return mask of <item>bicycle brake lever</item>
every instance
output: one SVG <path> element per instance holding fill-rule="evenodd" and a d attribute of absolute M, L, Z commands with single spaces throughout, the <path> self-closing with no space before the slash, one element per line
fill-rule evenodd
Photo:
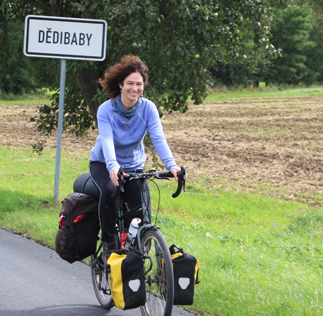
<path fill-rule="evenodd" d="M 120 188 L 120 192 L 124 193 L 124 185 L 125 181 L 124 176 L 124 168 L 125 167 L 121 166 L 118 172 L 119 184 Z"/>
<path fill-rule="evenodd" d="M 186 173 L 185 173 L 182 180 L 183 191 L 186 192 Z"/>
<path fill-rule="evenodd" d="M 123 173 L 124 169 L 124 168 L 125 167 L 121 166 L 118 172 L 119 186 L 118 185 L 116 190 L 112 195 L 111 193 L 111 198 L 113 199 L 117 196 L 118 196 L 120 192 L 124 193 L 124 184 L 125 182 Z"/>

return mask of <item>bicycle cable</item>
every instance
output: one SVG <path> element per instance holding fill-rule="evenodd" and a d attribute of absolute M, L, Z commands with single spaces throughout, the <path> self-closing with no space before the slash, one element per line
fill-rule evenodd
<path fill-rule="evenodd" d="M 160 205 L 161 196 L 160 191 L 158 184 L 153 180 L 155 179 L 150 179 L 149 182 L 153 182 L 157 188 L 159 196 L 158 202 L 156 215 L 155 220 L 155 227 L 157 224 L 158 216 Z"/>

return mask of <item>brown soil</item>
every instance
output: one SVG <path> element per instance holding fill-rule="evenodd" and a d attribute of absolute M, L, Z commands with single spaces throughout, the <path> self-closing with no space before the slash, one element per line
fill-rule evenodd
<path fill-rule="evenodd" d="M 323 97 L 308 97 L 301 98 L 243 99 L 239 100 L 209 101 L 198 106 L 190 105 L 189 111 L 184 114 L 177 113 L 167 114 L 162 118 L 165 134 L 178 164 L 187 166 L 190 182 L 201 181 L 209 186 L 231 190 L 256 193 L 305 201 L 310 204 L 323 204 Z M 10 105 L 1 107 L 0 126 L 0 144 L 7 146 L 23 146 L 30 147 L 40 141 L 46 141 L 44 150 L 56 148 L 56 134 L 48 138 L 37 132 L 35 123 L 30 122 L 30 117 L 37 115 L 37 106 Z M 64 132 L 62 150 L 88 152 L 95 143 L 97 131 L 91 131 L 87 137 L 81 139 Z"/>

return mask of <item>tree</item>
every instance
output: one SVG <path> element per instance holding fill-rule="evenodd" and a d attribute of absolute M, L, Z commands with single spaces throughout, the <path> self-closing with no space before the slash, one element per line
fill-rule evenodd
<path fill-rule="evenodd" d="M 263 38 L 259 39 L 255 38 L 252 28 L 250 28 L 245 34 L 241 34 L 241 43 L 240 54 L 235 59 L 225 62 L 222 60 L 217 62 L 215 66 L 211 70 L 212 74 L 215 78 L 215 84 L 223 84 L 227 86 L 245 87 L 250 85 L 259 86 L 259 82 L 264 71 L 266 71 L 270 64 L 270 60 L 278 55 L 280 51 L 270 44 L 268 38 Z M 262 45 L 264 41 L 266 45 Z"/>
<path fill-rule="evenodd" d="M 322 1 L 316 0 L 303 0 L 300 4 L 302 5 L 307 4 L 311 7 L 314 20 L 312 29 L 310 33 L 310 40 L 316 43 L 315 47 L 311 48 L 307 51 L 307 56 L 305 64 L 309 70 L 303 79 L 306 84 L 311 84 L 315 82 L 323 83 L 323 44 L 322 40 L 323 36 L 323 5 Z"/>
<path fill-rule="evenodd" d="M 241 48 L 240 34 L 244 32 L 252 25 L 256 38 L 266 39 L 258 45 L 266 45 L 272 16 L 272 11 L 266 1 L 234 0 L 217 1 L 213 0 L 145 0 L 77 1 L 51 0 L 46 7 L 42 1 L 19 1 L 25 4 L 24 10 L 37 10 L 37 14 L 48 14 L 75 17 L 104 19 L 108 22 L 109 28 L 107 48 L 107 59 L 103 62 L 88 62 L 68 61 L 68 68 L 67 89 L 73 92 L 79 101 L 72 102 L 73 106 L 67 108 L 66 113 L 77 113 L 76 108 L 82 113 L 87 112 L 87 105 L 93 118 L 103 97 L 97 83 L 97 78 L 101 76 L 106 68 L 120 60 L 123 55 L 130 54 L 138 55 L 148 66 L 150 70 L 150 82 L 145 94 L 153 100 L 161 110 L 170 111 L 186 111 L 188 107 L 187 99 L 191 98 L 195 104 L 201 103 L 207 95 L 207 90 L 211 83 L 212 79 L 209 71 L 217 61 L 228 61 L 239 55 Z M 51 123 L 57 115 L 57 105 L 54 100 L 51 106 L 41 109 L 40 127 L 50 132 L 56 126 Z M 57 80 L 53 80 L 53 69 L 44 75 L 38 77 L 44 79 L 43 83 L 51 83 L 52 88 L 58 88 Z M 50 61 L 43 61 L 37 65 L 36 73 L 42 73 L 48 70 Z M 81 102 L 80 94 L 77 90 L 82 92 L 86 104 Z M 78 130 L 82 132 L 83 126 L 79 124 Z M 67 117 L 65 124 L 70 124 Z M 80 91 L 76 85 L 77 81 Z"/>
<path fill-rule="evenodd" d="M 285 9 L 277 8 L 274 10 L 275 16 L 275 21 L 272 25 L 272 42 L 274 46 L 281 49 L 282 57 L 273 60 L 272 64 L 264 78 L 266 82 L 276 83 L 280 84 L 284 83 L 291 84 L 298 84 L 303 80 L 310 71 L 306 64 L 307 54 L 309 50 L 316 46 L 316 42 L 310 39 L 310 35 L 313 28 L 314 22 L 312 9 L 306 4 L 301 6 L 291 5 Z"/>
<path fill-rule="evenodd" d="M 23 46 L 23 31 L 24 27 L 22 23 L 16 20 L 12 10 L 8 10 L 5 8 L 0 11 L 0 44 L 2 49 L 0 51 L 0 91 L 17 94 L 24 92 L 31 92 L 36 86 L 33 77 L 29 70 L 31 63 L 29 59 L 22 54 Z"/>

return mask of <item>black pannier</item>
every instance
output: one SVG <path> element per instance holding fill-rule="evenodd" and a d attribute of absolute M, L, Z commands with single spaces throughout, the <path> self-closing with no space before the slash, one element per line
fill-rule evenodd
<path fill-rule="evenodd" d="M 56 235 L 56 251 L 61 258 L 71 263 L 75 261 L 82 260 L 95 252 L 100 228 L 98 214 L 98 201 L 88 195 L 80 193 L 71 193 L 62 202 L 62 208 L 59 221 L 59 229 Z"/>
<path fill-rule="evenodd" d="M 201 281 L 198 281 L 199 261 L 193 256 L 184 252 L 183 249 L 175 245 L 170 246 L 170 251 L 173 265 L 174 281 L 174 305 L 192 305 L 194 300 L 194 290 L 195 284 L 197 284 Z"/>

